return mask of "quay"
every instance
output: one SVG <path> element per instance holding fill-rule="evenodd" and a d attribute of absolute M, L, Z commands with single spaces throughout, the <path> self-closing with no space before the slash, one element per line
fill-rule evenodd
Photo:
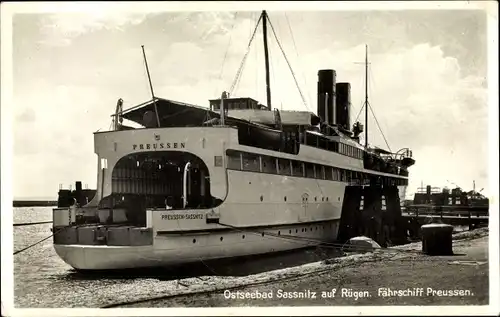
<path fill-rule="evenodd" d="M 365 255 L 373 260 L 354 262 L 338 268 L 304 276 L 298 278 L 239 288 L 230 292 L 237 294 L 272 294 L 263 298 L 228 298 L 228 292 L 222 289 L 216 292 L 191 294 L 122 305 L 119 307 L 225 307 L 236 306 L 240 307 L 257 306 L 345 306 L 420 305 L 488 305 L 489 299 L 488 228 L 482 228 L 472 231 L 454 234 L 453 256 L 428 256 L 420 253 L 422 247 L 420 242 L 386 249 L 389 253 L 383 252 L 377 261 L 375 252 Z M 294 298 L 285 298 L 282 294 L 289 294 Z M 334 297 L 332 289 L 336 289 Z"/>

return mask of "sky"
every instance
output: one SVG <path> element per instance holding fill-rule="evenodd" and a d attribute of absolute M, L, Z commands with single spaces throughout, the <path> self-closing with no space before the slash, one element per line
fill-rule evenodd
<path fill-rule="evenodd" d="M 13 197 L 18 198 L 56 198 L 60 183 L 66 188 L 77 179 L 95 189 L 97 181 L 97 158 L 94 153 L 92 132 L 109 129 L 117 98 L 123 98 L 125 109 L 151 99 L 141 48 L 145 48 L 156 96 L 208 107 L 208 99 L 218 98 L 224 90 L 229 90 L 242 60 L 260 11 L 237 11 L 191 12 L 187 10 L 179 12 L 119 12 L 108 10 L 90 13 L 26 13 L 13 15 L 13 169 Z M 469 191 L 474 179 L 477 188 L 488 194 L 487 14 L 481 10 L 404 10 L 400 11 L 269 11 L 268 15 L 305 98 L 304 104 L 285 60 L 270 29 L 268 34 L 271 65 L 271 84 L 273 108 L 316 111 L 317 72 L 321 69 L 336 69 L 338 82 L 350 82 L 352 89 L 351 123 L 355 120 L 364 99 L 364 69 L 362 64 L 367 43 L 370 63 L 369 82 L 369 102 L 391 150 L 410 147 L 417 162 L 410 169 L 410 194 L 422 183 L 440 187 L 458 185 Z M 233 95 L 251 97 L 265 103 L 265 77 L 261 26 L 249 51 L 240 81 Z M 371 113 L 369 119 L 369 144 L 388 148 Z M 358 120 L 364 121 L 364 113 Z"/>

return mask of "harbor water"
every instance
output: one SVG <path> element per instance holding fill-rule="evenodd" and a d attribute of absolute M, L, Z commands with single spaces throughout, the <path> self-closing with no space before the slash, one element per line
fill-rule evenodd
<path fill-rule="evenodd" d="M 95 308 L 119 302 L 134 301 L 138 296 L 145 297 L 149 294 L 153 297 L 161 296 L 172 290 L 179 289 L 179 279 L 192 277 L 203 276 L 198 282 L 207 280 L 206 276 L 210 276 L 211 283 L 228 282 L 231 278 L 245 276 L 305 264 L 340 255 L 338 250 L 317 248 L 305 249 L 284 254 L 224 261 L 217 263 L 207 262 L 199 263 L 177 269 L 136 270 L 132 271 L 103 274 L 84 274 L 77 272 L 59 258 L 54 250 L 51 237 L 33 247 L 14 255 L 14 303 L 17 308 L 60 308 L 83 307 Z M 51 223 L 13 227 L 14 239 L 14 252 L 22 249 L 51 235 Z M 14 223 L 25 223 L 49 221 L 52 216 L 52 207 L 30 207 L 28 208 L 14 208 Z"/>

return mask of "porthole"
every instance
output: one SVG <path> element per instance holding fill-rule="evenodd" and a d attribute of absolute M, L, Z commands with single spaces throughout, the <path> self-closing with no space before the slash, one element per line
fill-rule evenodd
<path fill-rule="evenodd" d="M 264 236 L 264 232 L 263 231 L 261 235 L 262 235 L 263 238 Z"/>
<path fill-rule="evenodd" d="M 296 229 L 296 233 L 298 233 L 298 229 Z"/>
<path fill-rule="evenodd" d="M 191 242 L 196 243 L 196 239 L 192 239 L 194 240 Z"/>
<path fill-rule="evenodd" d="M 278 235 L 280 235 L 280 231 L 278 231 Z"/>
<path fill-rule="evenodd" d="M 338 197 L 338 201 L 340 201 L 340 197 Z"/>
<path fill-rule="evenodd" d="M 242 235 L 242 239 L 245 239 L 245 235 Z"/>
<path fill-rule="evenodd" d="M 315 201 L 317 201 L 317 197 L 315 197 Z"/>
<path fill-rule="evenodd" d="M 324 197 L 322 197 L 322 201 L 324 201 Z"/>
<path fill-rule="evenodd" d="M 223 237 L 220 237 L 220 241 L 223 241 Z"/>
<path fill-rule="evenodd" d="M 293 233 L 292 232 L 292 230 L 289 230 L 289 234 Z"/>
<path fill-rule="evenodd" d="M 286 202 L 287 201 L 287 197 L 285 195 L 284 197 L 284 201 Z"/>
<path fill-rule="evenodd" d="M 260 201 L 263 201 L 263 196 L 261 194 L 260 199 Z M 339 199 L 340 199 L 340 198 L 339 197 Z"/>
<path fill-rule="evenodd" d="M 311 233 L 313 230 L 312 226 L 310 229 Z"/>
<path fill-rule="evenodd" d="M 326 197 L 326 201 L 329 201 L 329 197 Z"/>

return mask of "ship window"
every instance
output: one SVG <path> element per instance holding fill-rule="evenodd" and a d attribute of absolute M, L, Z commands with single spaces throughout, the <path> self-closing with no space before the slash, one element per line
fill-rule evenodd
<path fill-rule="evenodd" d="M 327 142 L 327 148 L 329 151 L 333 151 L 333 145 L 335 143 L 329 140 Z"/>
<path fill-rule="evenodd" d="M 243 170 L 246 171 L 260 172 L 260 164 L 259 157 L 256 155 L 248 153 L 243 153 L 242 158 L 243 166 Z"/>
<path fill-rule="evenodd" d="M 231 169 L 240 170 L 241 168 L 241 166 L 240 153 L 235 151 L 228 151 L 228 156 L 227 154 L 228 162 L 228 168 Z"/>
<path fill-rule="evenodd" d="M 305 167 L 305 176 L 309 178 L 314 178 L 314 164 L 308 163 L 304 163 Z"/>
<path fill-rule="evenodd" d="M 276 159 L 271 157 L 266 156 L 262 156 L 261 158 L 262 162 L 262 172 L 267 173 L 275 174 L 276 172 Z"/>
<path fill-rule="evenodd" d="M 344 180 L 345 182 L 345 171 L 341 169 L 339 171 L 339 176 L 340 174 L 339 180 L 343 182 Z"/>
<path fill-rule="evenodd" d="M 327 180 L 333 180 L 333 176 L 332 167 L 328 166 L 325 166 L 325 176 Z"/>
<path fill-rule="evenodd" d="M 338 181 L 339 179 L 339 170 L 337 168 L 333 168 L 333 179 L 334 181 Z"/>
<path fill-rule="evenodd" d="M 333 142 L 333 151 L 335 152 L 339 152 L 339 143 L 337 142 Z"/>
<path fill-rule="evenodd" d="M 285 159 L 278 159 L 279 174 L 282 175 L 291 175 L 291 170 L 290 161 Z"/>
<path fill-rule="evenodd" d="M 324 167 L 321 165 L 316 165 L 315 168 L 316 174 L 316 178 L 319 179 L 325 179 L 324 171 Z"/>
<path fill-rule="evenodd" d="M 222 158 L 222 156 L 214 156 L 214 166 L 217 166 L 215 167 L 219 166 L 219 167 L 223 165 Z M 160 168 L 161 170 L 161 166 L 160 164 Z"/>
<path fill-rule="evenodd" d="M 323 138 L 319 137 L 318 139 L 319 143 L 318 141 L 318 147 L 322 149 L 328 149 L 328 140 L 327 140 Z"/>
<path fill-rule="evenodd" d="M 304 175 L 303 167 L 303 163 L 299 161 L 292 161 L 293 176 L 303 177 Z"/>
<path fill-rule="evenodd" d="M 309 135 L 306 140 L 306 145 L 308 145 L 314 147 L 318 147 L 318 137 L 314 135 Z"/>

